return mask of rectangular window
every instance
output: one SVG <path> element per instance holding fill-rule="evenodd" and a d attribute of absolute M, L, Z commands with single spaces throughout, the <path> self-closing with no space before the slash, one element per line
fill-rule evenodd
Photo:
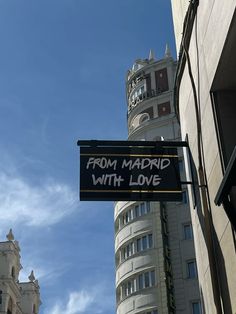
<path fill-rule="evenodd" d="M 201 314 L 202 313 L 201 309 L 201 305 L 199 301 L 195 302 L 192 302 L 192 314 Z"/>
<path fill-rule="evenodd" d="M 188 278 L 197 278 L 197 272 L 196 263 L 193 259 L 192 261 L 187 262 L 187 274 Z"/>
<path fill-rule="evenodd" d="M 147 249 L 147 236 L 143 236 L 145 237 L 142 237 L 142 249 L 145 250 Z"/>
<path fill-rule="evenodd" d="M 135 216 L 136 218 L 140 216 L 139 206 L 137 204 L 135 207 Z"/>
<path fill-rule="evenodd" d="M 171 111 L 170 102 L 165 102 L 167 103 L 158 104 L 158 115 L 159 117 L 167 115 L 171 113 Z"/>
<path fill-rule="evenodd" d="M 154 286 L 155 284 L 155 271 L 153 271 L 155 270 L 151 271 L 151 286 Z"/>
<path fill-rule="evenodd" d="M 153 246 L 152 234 L 149 234 L 148 237 L 148 244 L 149 248 L 152 248 Z"/>
<path fill-rule="evenodd" d="M 140 252 L 141 250 L 141 239 L 139 239 L 141 238 L 137 239 L 137 252 Z"/>
<path fill-rule="evenodd" d="M 143 203 L 140 204 L 141 210 L 141 216 L 144 215 L 145 215 L 145 204 Z"/>
<path fill-rule="evenodd" d="M 187 191 L 183 191 L 182 194 L 182 202 L 185 204 L 189 203 L 188 202 L 188 198 Z"/>
<path fill-rule="evenodd" d="M 145 272 L 147 273 L 144 273 L 144 287 L 146 288 L 150 286 L 150 281 L 149 272 Z"/>
<path fill-rule="evenodd" d="M 192 239 L 193 237 L 192 225 L 189 223 L 190 224 L 186 224 L 183 226 L 184 234 L 184 238 L 185 240 Z"/>
<path fill-rule="evenodd" d="M 138 277 L 138 283 L 139 289 L 143 289 L 143 277 L 141 273 Z"/>
<path fill-rule="evenodd" d="M 183 159 L 179 160 L 179 171 L 182 172 L 183 172 L 184 169 L 183 164 L 183 160 L 181 160 Z"/>
<path fill-rule="evenodd" d="M 150 211 L 150 203 L 148 202 L 146 202 L 146 212 L 149 213 Z"/>
<path fill-rule="evenodd" d="M 168 90 L 169 88 L 168 81 L 167 68 L 163 68 L 155 72 L 156 80 L 156 88 L 158 93 L 161 93 Z"/>

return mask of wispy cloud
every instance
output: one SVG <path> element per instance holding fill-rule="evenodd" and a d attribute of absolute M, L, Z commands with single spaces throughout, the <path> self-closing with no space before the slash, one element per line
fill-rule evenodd
<path fill-rule="evenodd" d="M 86 291 L 83 290 L 81 291 L 70 292 L 69 297 L 67 302 L 63 307 L 63 304 L 60 300 L 56 305 L 55 304 L 50 312 L 52 314 L 76 314 L 83 313 L 87 313 L 88 309 L 92 304 L 94 301 L 94 296 Z"/>
<path fill-rule="evenodd" d="M 47 313 L 54 314 L 83 314 L 92 313 L 97 314 L 110 313 L 114 311 L 114 306 L 115 302 L 114 297 L 114 291 L 111 287 L 111 283 L 107 282 L 99 282 L 99 284 L 95 283 L 93 287 L 88 288 L 84 288 L 80 290 L 74 291 L 69 293 L 68 296 L 65 296 L 57 300 L 53 306 L 44 310 L 44 314 L 49 314 Z"/>
<path fill-rule="evenodd" d="M 32 226 L 49 226 L 58 222 L 65 216 L 71 213 L 74 209 L 76 205 L 76 193 L 67 185 L 63 183 L 57 182 L 52 179 L 42 182 L 40 186 L 31 185 L 22 177 L 15 175 L 7 174 L 0 170 L 0 214 L 1 212 L 0 228 L 8 228 L 10 223 L 11 228 L 12 227 L 18 224 Z"/>

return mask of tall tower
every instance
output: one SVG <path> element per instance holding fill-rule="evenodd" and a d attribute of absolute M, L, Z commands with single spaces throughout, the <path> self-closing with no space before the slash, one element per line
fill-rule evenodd
<path fill-rule="evenodd" d="M 201 313 L 195 257 L 191 222 L 186 189 L 183 190 L 183 202 L 116 202 L 115 207 L 115 246 L 117 314 L 168 314 L 177 313 L 182 314 Z M 128 140 L 141 140 L 153 141 L 158 140 L 177 141 L 181 140 L 180 129 L 173 109 L 173 89 L 176 64 L 167 45 L 163 60 L 155 60 L 154 53 L 150 51 L 149 58 L 144 60 L 138 59 L 127 73 L 126 88 L 128 111 Z M 180 157 L 180 168 L 184 177 L 183 163 Z"/>
<path fill-rule="evenodd" d="M 0 242 L 0 314 L 38 314 L 39 312 L 40 301 L 39 286 L 37 281 L 34 277 L 32 272 L 28 279 L 31 281 L 24 283 L 19 283 L 19 273 L 22 267 L 20 263 L 20 248 L 18 242 L 14 238 L 11 229 L 7 236 L 7 241 Z"/>

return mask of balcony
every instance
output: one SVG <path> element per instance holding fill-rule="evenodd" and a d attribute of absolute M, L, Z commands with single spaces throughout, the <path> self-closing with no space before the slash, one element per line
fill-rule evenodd
<path fill-rule="evenodd" d="M 149 93 L 149 91 L 147 91 L 136 97 L 133 101 L 129 100 L 128 105 L 128 114 L 140 103 L 151 98 L 159 96 L 164 92 L 166 92 L 166 91 L 159 89 L 155 89 L 157 90 L 152 89 Z"/>

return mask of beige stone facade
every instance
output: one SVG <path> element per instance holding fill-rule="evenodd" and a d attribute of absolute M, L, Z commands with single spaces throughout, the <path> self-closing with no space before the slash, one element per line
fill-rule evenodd
<path fill-rule="evenodd" d="M 223 1 L 217 0 L 200 1 L 172 0 L 172 5 L 177 51 L 180 56 L 176 79 L 176 106 L 179 113 L 183 138 L 188 135 L 189 143 L 193 158 L 193 167 L 196 171 L 196 203 L 190 189 L 190 200 L 199 277 L 203 310 L 207 314 L 222 313 L 231 314 L 236 314 L 236 277 L 235 230 L 229 220 L 230 215 L 233 224 L 235 224 L 236 217 L 235 195 L 231 187 L 227 192 L 221 193 L 221 201 L 216 205 L 218 192 L 228 165 L 236 143 L 235 129 L 236 119 L 235 101 L 236 97 L 236 18 L 235 14 L 236 0 Z M 190 170 L 187 176 L 191 177 Z M 236 176 L 231 172 L 231 177 Z"/>
<path fill-rule="evenodd" d="M 183 202 L 116 202 L 115 207 L 115 242 L 117 314 L 170 314 L 174 313 L 183 314 L 195 313 L 194 309 L 200 309 L 200 297 L 199 293 L 191 221 L 187 194 L 185 186 Z M 171 56 L 167 46 L 164 58 L 156 61 L 151 50 L 149 59 L 137 60 L 131 70 L 128 71 L 126 84 L 127 92 L 129 140 L 158 141 L 163 139 L 176 141 L 180 139 L 180 129 L 174 112 L 173 101 L 173 95 L 174 75 L 176 67 L 176 63 Z"/>
<path fill-rule="evenodd" d="M 15 240 L 11 230 L 7 236 L 7 241 L 4 242 L 0 242 L 0 314 L 39 314 L 40 298 L 38 281 L 36 280 L 32 271 L 29 277 L 29 282 L 19 282 L 19 273 L 22 267 L 20 263 L 20 248 L 18 242 Z"/>

